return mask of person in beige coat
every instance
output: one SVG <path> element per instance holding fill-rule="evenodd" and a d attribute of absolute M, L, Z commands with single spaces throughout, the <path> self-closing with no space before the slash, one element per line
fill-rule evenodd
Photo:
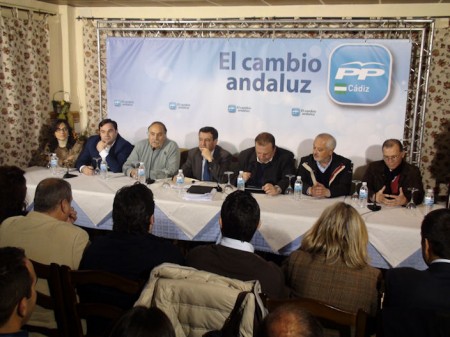
<path fill-rule="evenodd" d="M 76 211 L 71 207 L 72 197 L 71 185 L 63 179 L 55 178 L 48 178 L 41 181 L 37 186 L 34 199 L 34 211 L 29 212 L 26 216 L 17 216 L 6 219 L 0 226 L 0 247 L 12 246 L 24 248 L 27 258 L 45 264 L 55 263 L 68 266 L 73 269 L 77 269 L 84 251 L 89 241 L 87 232 L 73 224 L 76 219 Z M 52 313 L 41 308 L 37 307 L 30 320 L 30 324 L 52 327 L 56 324 Z M 50 294 L 45 280 L 39 280 L 36 289 L 42 293 Z"/>

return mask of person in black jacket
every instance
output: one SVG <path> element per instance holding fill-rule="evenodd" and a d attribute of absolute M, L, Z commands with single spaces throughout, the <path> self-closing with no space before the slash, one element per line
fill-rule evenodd
<path fill-rule="evenodd" d="M 350 160 L 333 152 L 336 147 L 336 140 L 332 135 L 325 133 L 318 134 L 313 143 L 313 153 L 300 159 L 300 161 L 297 172 L 297 176 L 301 176 L 303 183 L 303 193 L 315 197 L 324 197 L 328 198 L 341 196 L 350 194 L 352 179 L 352 164 Z"/>

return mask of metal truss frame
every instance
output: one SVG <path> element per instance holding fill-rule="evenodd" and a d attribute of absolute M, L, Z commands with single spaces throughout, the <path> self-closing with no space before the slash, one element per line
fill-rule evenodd
<path fill-rule="evenodd" d="M 416 19 L 344 18 L 340 19 L 332 18 L 254 18 L 232 19 L 191 19 L 171 20 L 149 19 L 114 19 L 86 18 L 97 21 L 97 43 L 99 78 L 99 90 L 100 114 L 106 113 L 105 85 L 106 81 L 106 38 L 110 36 L 184 38 L 264 38 L 275 39 L 279 38 L 352 39 L 409 39 L 412 43 L 411 61 L 407 103 L 405 111 L 405 126 L 403 140 L 407 153 L 406 157 L 408 161 L 420 167 L 423 132 L 427 102 L 427 92 L 432 54 L 431 55 L 435 25 L 433 19 Z"/>

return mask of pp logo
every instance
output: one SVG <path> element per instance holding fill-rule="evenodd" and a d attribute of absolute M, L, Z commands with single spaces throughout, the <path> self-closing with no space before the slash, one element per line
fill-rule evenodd
<path fill-rule="evenodd" d="M 120 107 L 121 105 L 121 100 L 114 100 L 114 106 L 116 107 Z"/>
<path fill-rule="evenodd" d="M 390 93 L 392 66 L 392 56 L 388 49 L 383 46 L 375 44 L 346 44 L 336 47 L 330 55 L 328 82 L 328 93 L 331 99 L 338 104 L 347 105 L 375 106 L 380 104 L 386 100 Z"/>
<path fill-rule="evenodd" d="M 177 103 L 175 102 L 170 102 L 169 105 L 169 109 L 172 110 L 176 110 L 177 108 Z"/>
<path fill-rule="evenodd" d="M 228 112 L 230 113 L 234 113 L 238 110 L 237 109 L 236 105 L 228 105 Z"/>
<path fill-rule="evenodd" d="M 296 117 L 300 116 L 300 109 L 298 108 L 292 108 L 291 111 L 291 115 Z"/>

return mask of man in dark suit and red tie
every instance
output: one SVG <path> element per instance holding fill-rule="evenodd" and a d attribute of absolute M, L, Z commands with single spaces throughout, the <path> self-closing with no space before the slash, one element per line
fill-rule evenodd
<path fill-rule="evenodd" d="M 297 172 L 297 176 L 301 176 L 303 183 L 303 193 L 315 197 L 324 197 L 328 198 L 341 196 L 350 194 L 352 179 L 352 168 L 351 161 L 344 157 L 334 153 L 336 146 L 336 140 L 332 135 L 325 133 L 318 134 L 313 143 L 313 153 L 300 159 L 300 163 Z"/>
<path fill-rule="evenodd" d="M 190 150 L 189 150 L 186 161 L 182 166 L 183 172 L 186 177 L 190 177 L 198 180 L 220 182 L 227 181 L 224 178 L 224 172 L 229 170 L 232 157 L 230 153 L 218 145 L 218 131 L 213 127 L 208 126 L 200 128 L 198 135 L 199 141 L 199 146 Z"/>

